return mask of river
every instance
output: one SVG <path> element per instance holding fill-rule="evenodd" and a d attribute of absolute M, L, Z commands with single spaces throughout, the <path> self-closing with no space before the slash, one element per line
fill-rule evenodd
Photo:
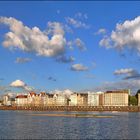
<path fill-rule="evenodd" d="M 3 139 L 140 139 L 140 113 L 130 112 L 113 112 L 115 113 L 107 112 L 48 112 L 22 111 L 0 111 L 0 138 Z M 67 114 L 77 113 L 104 115 L 113 115 L 113 117 L 111 118 L 86 118 L 66 117 L 60 116 L 58 117 L 54 116 L 50 116 L 40 115 L 43 114 L 47 114 L 45 113 L 54 114 L 62 114 L 60 113 Z"/>

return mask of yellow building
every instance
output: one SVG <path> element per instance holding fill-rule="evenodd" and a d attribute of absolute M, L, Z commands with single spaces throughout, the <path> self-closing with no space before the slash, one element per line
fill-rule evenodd
<path fill-rule="evenodd" d="M 30 92 L 27 96 L 27 101 L 29 106 L 35 106 L 36 102 L 35 99 L 36 101 L 36 95 L 38 95 L 34 92 Z"/>
<path fill-rule="evenodd" d="M 130 93 L 130 90 L 115 90 L 113 91 L 106 91 L 104 94 L 104 105 L 107 106 L 128 106 L 128 97 Z"/>
<path fill-rule="evenodd" d="M 53 99 L 54 97 L 54 104 L 57 106 L 63 106 L 67 105 L 67 99 L 65 95 L 61 94 L 54 94 Z"/>
<path fill-rule="evenodd" d="M 77 96 L 77 105 L 80 106 L 87 106 L 88 104 L 88 94 L 86 93 L 78 93 Z"/>
<path fill-rule="evenodd" d="M 47 106 L 51 106 L 55 105 L 55 101 L 53 97 L 55 95 L 51 94 L 47 94 L 46 97 L 46 104 Z"/>
<path fill-rule="evenodd" d="M 138 106 L 140 106 L 140 93 L 138 93 Z"/>

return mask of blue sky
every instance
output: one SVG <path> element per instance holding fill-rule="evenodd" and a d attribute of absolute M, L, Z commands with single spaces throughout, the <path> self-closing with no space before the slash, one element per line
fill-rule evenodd
<path fill-rule="evenodd" d="M 35 2 L 0 2 L 0 66 L 1 64 L 0 73 L 0 85 L 2 93 L 6 89 L 15 90 L 28 89 L 24 87 L 31 87 L 37 89 L 50 91 L 57 89 L 61 90 L 68 89 L 76 91 L 94 90 L 95 89 L 101 90 L 103 89 L 130 88 L 136 91 L 140 86 L 139 73 L 140 55 L 139 57 L 140 49 L 140 42 L 138 37 L 140 37 L 140 22 L 139 18 L 140 14 L 140 2 L 71 2 L 46 2 Z M 62 44 L 59 44 L 59 41 L 55 41 L 55 46 L 50 40 L 55 36 L 57 36 Z M 47 45 L 46 44 L 46 40 L 43 42 L 41 37 L 48 38 Z M 13 35 L 4 36 L 11 31 Z M 34 34 L 33 27 L 38 27 L 35 29 L 37 33 Z M 32 40 L 32 38 L 38 40 L 35 44 Z M 51 54 L 49 50 L 53 51 L 56 54 Z M 22 45 L 18 43 L 17 39 L 21 41 Z M 22 22 L 22 26 L 20 26 L 20 22 Z M 117 28 L 117 23 L 120 26 Z"/>

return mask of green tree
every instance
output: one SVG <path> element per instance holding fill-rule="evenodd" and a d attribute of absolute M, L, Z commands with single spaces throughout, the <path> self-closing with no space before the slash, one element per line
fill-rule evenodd
<path fill-rule="evenodd" d="M 137 100 L 136 96 L 133 96 L 129 95 L 129 105 L 138 105 L 138 98 Z"/>

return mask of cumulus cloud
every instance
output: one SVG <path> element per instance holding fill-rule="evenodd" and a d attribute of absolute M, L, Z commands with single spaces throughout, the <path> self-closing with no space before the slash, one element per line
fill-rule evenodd
<path fill-rule="evenodd" d="M 119 50 L 124 50 L 125 48 L 128 49 L 135 50 L 139 55 L 140 51 L 140 16 L 136 17 L 135 19 L 131 20 L 126 20 L 125 22 L 121 23 L 117 23 L 116 26 L 115 30 L 112 31 L 110 36 L 106 36 L 100 41 L 100 45 L 105 47 L 108 48 L 115 48 Z"/>
<path fill-rule="evenodd" d="M 76 28 L 83 28 L 88 29 L 90 26 L 83 22 L 74 18 L 68 17 L 64 18 L 66 19 L 66 22 Z"/>
<path fill-rule="evenodd" d="M 71 27 L 66 24 L 63 24 L 63 28 L 65 32 L 72 33 L 73 33 L 73 31 Z"/>
<path fill-rule="evenodd" d="M 140 78 L 140 73 L 134 69 L 130 68 L 125 68 L 127 69 L 120 69 L 115 71 L 114 74 L 115 75 L 124 75 L 126 76 L 122 79 L 128 80 L 126 79 L 133 79 Z"/>
<path fill-rule="evenodd" d="M 75 61 L 75 58 L 73 56 L 67 57 L 63 55 L 59 56 L 56 58 L 57 63 L 58 62 L 63 63 L 70 63 Z"/>
<path fill-rule="evenodd" d="M 84 51 L 88 49 L 85 47 L 85 43 L 79 38 L 77 38 L 73 41 L 69 41 L 67 42 L 67 46 L 71 49 L 73 49 L 73 46 L 76 46 L 79 50 Z"/>
<path fill-rule="evenodd" d="M 58 22 L 48 22 L 47 30 L 47 34 L 56 35 L 54 34 L 59 34 L 64 35 L 63 25 L 62 25 Z"/>
<path fill-rule="evenodd" d="M 3 46 L 10 49 L 18 49 L 27 52 L 32 52 L 36 54 L 37 55 L 43 56 L 52 57 L 63 54 L 65 50 L 66 39 L 65 39 L 64 35 L 64 31 L 60 23 L 56 22 L 49 22 L 48 25 L 48 32 L 42 31 L 37 27 L 30 28 L 27 26 L 26 26 L 20 21 L 12 17 L 0 17 L 0 23 L 4 24 L 8 26 L 9 26 L 10 31 L 9 32 L 5 34 L 5 39 L 3 42 Z M 51 34 L 50 36 L 47 34 L 48 33 Z"/>
<path fill-rule="evenodd" d="M 102 28 L 98 30 L 95 34 L 99 35 L 100 34 L 104 34 L 108 31 L 106 29 Z"/>
<path fill-rule="evenodd" d="M 71 70 L 74 71 L 87 71 L 88 69 L 88 67 L 87 67 L 82 64 L 74 64 L 71 66 Z"/>
<path fill-rule="evenodd" d="M 10 85 L 10 86 L 15 87 L 23 87 L 28 86 L 21 80 L 17 80 L 13 81 Z"/>
<path fill-rule="evenodd" d="M 86 13 L 83 13 L 79 12 L 75 14 L 75 18 L 84 19 L 88 19 L 88 17 Z"/>
<path fill-rule="evenodd" d="M 20 64 L 28 62 L 32 61 L 31 60 L 31 58 L 24 58 L 18 57 L 17 59 L 16 57 L 15 63 L 20 63 Z"/>
<path fill-rule="evenodd" d="M 74 42 L 77 47 L 81 50 L 86 50 L 86 48 L 84 42 L 80 39 L 79 38 L 75 39 L 75 42 Z"/>
<path fill-rule="evenodd" d="M 21 88 L 28 91 L 32 90 L 32 87 L 29 87 L 24 81 L 20 80 L 17 80 L 13 81 L 10 85 L 11 87 L 20 88 Z"/>

